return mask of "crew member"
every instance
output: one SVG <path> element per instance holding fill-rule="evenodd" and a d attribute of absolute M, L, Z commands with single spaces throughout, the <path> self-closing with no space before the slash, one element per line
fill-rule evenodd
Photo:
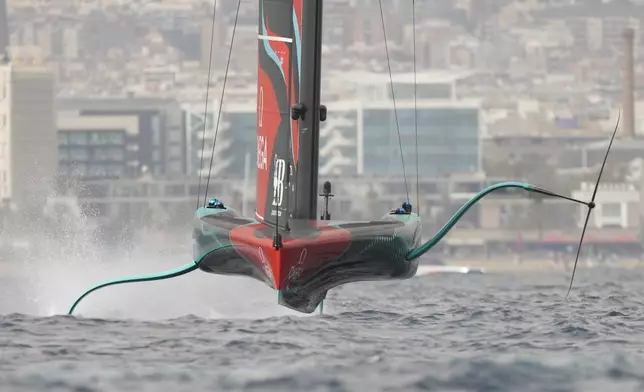
<path fill-rule="evenodd" d="M 225 209 L 224 205 L 222 202 L 215 198 L 210 198 L 208 204 L 208 208 Z"/>

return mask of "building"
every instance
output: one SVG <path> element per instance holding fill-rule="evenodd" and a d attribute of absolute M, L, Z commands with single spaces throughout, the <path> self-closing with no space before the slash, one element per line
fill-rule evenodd
<path fill-rule="evenodd" d="M 633 184 L 621 183 L 607 183 L 599 185 L 596 201 L 596 206 L 589 219 L 589 227 L 594 228 L 627 228 L 638 227 L 640 224 L 640 193 Z M 583 182 L 578 190 L 572 192 L 572 197 L 581 200 L 591 200 L 595 187 L 594 183 Z M 579 228 L 583 227 L 588 209 L 586 206 L 579 206 Z"/>
<path fill-rule="evenodd" d="M 367 175 L 384 174 L 402 174 L 401 145 L 408 174 L 415 166 L 416 146 L 416 121 L 418 130 L 418 148 L 419 170 L 424 176 L 444 176 L 465 173 L 476 173 L 481 171 L 482 144 L 481 131 L 481 115 L 480 104 L 476 101 L 419 101 L 415 109 L 413 102 L 397 103 L 397 115 L 391 102 L 378 103 L 372 102 L 361 106 L 361 126 L 358 130 L 359 153 L 358 158 L 358 173 Z"/>
<path fill-rule="evenodd" d="M 135 178 L 139 176 L 141 168 L 137 156 L 138 150 L 128 149 L 128 143 L 138 138 L 140 134 L 137 116 L 87 116 L 62 113 L 58 116 L 57 125 L 58 129 L 59 173 L 64 176 L 70 176 L 86 180 L 93 179 L 104 179 Z"/>
<path fill-rule="evenodd" d="M 178 104 L 174 100 L 137 98 L 117 99 L 89 99 L 62 99 L 58 101 L 58 128 L 61 175 L 76 175 L 86 179 L 115 178 L 136 178 L 145 172 L 157 177 L 171 178 L 186 175 L 185 148 L 186 143 L 181 124 L 181 112 Z"/>
<path fill-rule="evenodd" d="M 468 76 L 470 72 L 422 72 L 415 76 L 411 73 L 394 74 L 391 80 L 388 74 L 356 71 L 334 74 L 329 79 L 329 89 L 336 93 L 322 101 L 328 108 L 328 115 L 320 130 L 320 175 L 402 175 L 401 144 L 407 172 L 415 171 L 416 161 L 416 129 L 418 133 L 420 172 L 425 176 L 441 176 L 481 172 L 481 136 L 484 130 L 484 125 L 481 120 L 481 109 L 478 100 L 456 100 L 456 86 L 458 81 Z M 392 90 L 395 95 L 395 111 Z M 342 101 L 333 99 L 343 97 Z"/>
<path fill-rule="evenodd" d="M 326 45 L 331 45 L 343 49 L 345 49 L 354 43 L 354 35 L 359 34 L 358 30 L 361 26 L 362 19 L 360 19 L 361 12 L 357 14 L 359 19 L 355 24 L 356 6 L 344 0 L 328 0 L 324 2 L 323 23 L 323 40 Z"/>
<path fill-rule="evenodd" d="M 0 65 L 0 199 L 9 200 L 18 207 L 29 204 L 36 198 L 40 198 L 51 190 L 50 185 L 56 173 L 57 163 L 56 135 L 54 101 L 54 90 L 55 82 L 53 73 L 42 67 L 17 65 L 7 63 Z"/>
<path fill-rule="evenodd" d="M 391 78 L 388 73 L 378 73 L 358 71 L 352 72 L 341 72 L 333 73 L 328 79 L 328 90 L 333 92 L 333 97 L 326 98 L 348 100 L 357 99 L 363 101 L 382 101 L 392 99 L 392 83 L 396 101 L 414 101 L 414 91 L 418 100 L 453 100 L 457 95 L 457 83 L 471 75 L 470 71 L 458 72 L 442 71 L 420 72 L 415 75 L 411 73 L 394 73 Z M 329 92 L 323 91 L 323 95 Z"/>
<path fill-rule="evenodd" d="M 227 152 L 230 143 L 226 134 L 227 126 L 221 120 L 217 126 L 218 104 L 211 103 L 206 111 L 205 104 L 182 104 L 182 124 L 186 140 L 186 160 L 187 172 L 191 176 L 199 176 L 204 177 L 209 175 L 216 176 L 225 171 L 230 165 Z M 212 151 L 214 141 L 216 150 Z M 211 155 L 212 157 L 212 168 L 211 164 Z"/>
<path fill-rule="evenodd" d="M 223 114 L 223 122 L 227 134 L 231 135 L 230 144 L 226 151 L 228 159 L 229 165 L 226 171 L 226 176 L 233 176 L 239 178 L 243 177 L 245 172 L 249 170 L 249 175 L 254 178 L 256 174 L 256 164 L 250 165 L 250 169 L 246 168 L 248 160 L 256 161 L 257 149 L 257 121 L 256 106 L 253 102 L 252 104 L 230 104 L 225 106 L 225 110 Z"/>
<path fill-rule="evenodd" d="M 361 120 L 362 112 L 357 102 L 349 103 L 341 101 L 330 102 L 327 106 L 328 112 L 326 120 L 320 123 L 319 176 L 326 176 L 332 175 L 337 176 L 344 175 L 355 176 L 360 171 L 358 157 L 362 151 L 361 147 L 358 143 L 358 130 L 362 128 Z"/>
<path fill-rule="evenodd" d="M 481 109 L 478 101 L 462 101 L 422 100 L 415 104 L 407 100 L 397 103 L 395 112 L 391 101 L 368 102 L 356 101 L 336 101 L 328 103 L 328 115 L 320 130 L 320 175 L 402 175 L 401 145 L 408 175 L 416 170 L 416 129 L 418 132 L 418 153 L 420 172 L 423 176 L 444 176 L 456 174 L 475 173 L 482 171 L 482 131 L 484 126 L 481 120 Z"/>

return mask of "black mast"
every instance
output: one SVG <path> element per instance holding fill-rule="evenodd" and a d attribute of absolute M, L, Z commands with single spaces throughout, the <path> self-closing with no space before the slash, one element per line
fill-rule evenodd
<path fill-rule="evenodd" d="M 326 108 L 320 105 L 322 32 L 323 0 L 304 0 L 302 11 L 302 52 L 300 102 L 294 105 L 292 109 L 292 119 L 299 119 L 299 156 L 296 177 L 296 198 L 293 213 L 293 219 L 317 219 L 319 135 L 319 129 L 320 121 L 324 121 L 326 116 Z"/>

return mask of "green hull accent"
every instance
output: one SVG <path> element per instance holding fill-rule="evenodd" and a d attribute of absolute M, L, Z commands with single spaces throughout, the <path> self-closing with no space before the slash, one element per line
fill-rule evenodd
<path fill-rule="evenodd" d="M 200 260 L 187 264 L 179 268 L 173 270 L 152 274 L 129 277 L 107 281 L 92 287 L 86 291 L 76 299 L 68 311 L 68 315 L 72 315 L 77 306 L 83 299 L 96 290 L 110 286 L 129 283 L 134 283 L 154 281 L 163 280 L 178 277 L 194 271 L 198 269 L 198 264 Z M 224 246 L 219 249 L 224 249 L 227 247 Z"/>
<path fill-rule="evenodd" d="M 71 315 L 77 306 L 86 296 L 95 291 L 102 288 L 114 285 L 129 283 L 134 283 L 152 281 L 168 279 L 180 276 L 196 270 L 198 267 L 194 261 L 177 269 L 169 271 L 148 275 L 130 277 L 108 281 L 97 285 L 89 289 L 79 296 L 70 308 L 67 314 Z"/>

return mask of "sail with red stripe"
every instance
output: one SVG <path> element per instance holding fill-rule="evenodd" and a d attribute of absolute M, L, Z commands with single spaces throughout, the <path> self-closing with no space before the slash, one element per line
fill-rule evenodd
<path fill-rule="evenodd" d="M 256 218 L 262 222 L 287 228 L 294 200 L 295 184 L 295 173 L 297 169 L 299 138 L 298 122 L 291 119 L 290 107 L 298 101 L 299 93 L 302 0 L 259 0 L 257 111 L 257 172 L 256 195 Z"/>

